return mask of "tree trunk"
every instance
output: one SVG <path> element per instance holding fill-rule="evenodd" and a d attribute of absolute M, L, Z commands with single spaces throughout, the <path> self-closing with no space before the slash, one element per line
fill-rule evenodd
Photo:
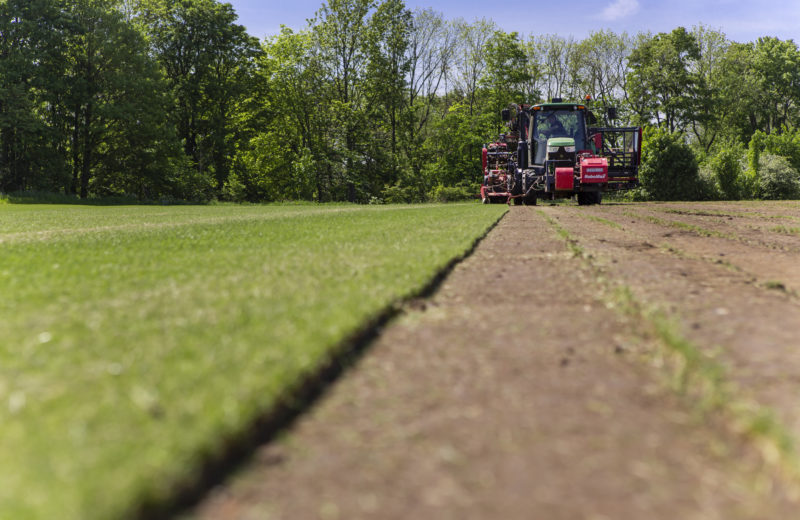
<path fill-rule="evenodd" d="M 93 103 L 89 102 L 84 113 L 84 128 L 82 129 L 83 147 L 83 152 L 80 182 L 80 198 L 87 198 L 88 194 L 88 188 L 91 172 L 91 167 L 93 151 L 93 146 L 91 132 L 90 128 L 91 124 L 93 108 Z"/>
<path fill-rule="evenodd" d="M 75 194 L 79 193 L 80 163 L 80 107 L 76 107 L 74 111 L 72 141 L 72 157 L 73 161 L 72 168 L 72 176 L 70 193 Z"/>

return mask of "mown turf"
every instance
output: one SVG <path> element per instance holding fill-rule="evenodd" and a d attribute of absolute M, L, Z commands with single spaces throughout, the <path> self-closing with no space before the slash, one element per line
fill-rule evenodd
<path fill-rule="evenodd" d="M 158 500 L 195 471 L 200 461 L 270 407 L 286 387 L 321 363 L 330 349 L 395 300 L 414 293 L 451 259 L 461 254 L 506 210 L 503 206 L 457 205 L 365 207 L 276 206 L 228 207 L 132 207 L 0 206 L 0 416 L 0 518 L 117 518 L 132 510 L 143 500 Z"/>

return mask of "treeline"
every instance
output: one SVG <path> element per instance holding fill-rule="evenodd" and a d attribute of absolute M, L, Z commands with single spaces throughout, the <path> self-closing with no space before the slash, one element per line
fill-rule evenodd
<path fill-rule="evenodd" d="M 286 200 L 422 201 L 470 196 L 480 179 L 479 149 L 500 130 L 499 111 L 510 102 L 537 102 L 556 96 L 575 100 L 591 94 L 598 114 L 616 106 L 620 123 L 648 126 L 642 189 L 636 196 L 651 198 L 728 198 L 800 196 L 800 53 L 796 43 L 766 36 L 748 44 L 732 42 L 722 33 L 702 26 L 665 33 L 628 35 L 599 30 L 584 39 L 505 33 L 491 20 L 447 20 L 431 10 L 410 11 L 401 0 L 327 0 L 302 32 L 285 29 L 261 42 L 246 33 L 230 5 L 212 0 L 1 0 L 0 5 L 0 191 L 46 191 L 90 197 L 129 196 L 145 199 L 265 201 Z"/>

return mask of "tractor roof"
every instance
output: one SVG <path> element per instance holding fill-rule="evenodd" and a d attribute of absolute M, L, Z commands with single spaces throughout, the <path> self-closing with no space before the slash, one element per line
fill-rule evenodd
<path fill-rule="evenodd" d="M 532 105 L 531 107 L 532 111 L 536 107 L 540 107 L 543 109 L 570 109 L 574 110 L 578 108 L 585 108 L 585 104 L 581 103 L 576 103 L 560 102 L 556 103 L 550 102 L 548 103 L 543 103 Z"/>

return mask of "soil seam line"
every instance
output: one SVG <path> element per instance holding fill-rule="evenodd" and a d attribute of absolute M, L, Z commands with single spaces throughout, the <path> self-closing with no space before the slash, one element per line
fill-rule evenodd
<path fill-rule="evenodd" d="M 785 294 L 795 301 L 800 301 L 800 294 L 796 291 L 785 286 L 786 285 L 778 280 L 760 280 L 756 274 L 748 272 L 727 260 L 699 255 L 694 255 L 672 245 L 668 242 L 664 242 L 658 245 L 660 249 L 676 257 L 686 259 L 700 261 L 735 272 L 751 278 L 747 282 L 761 289 L 770 292 L 778 291 Z M 645 239 L 641 235 L 623 227 L 622 225 L 614 221 L 588 214 L 578 213 L 579 218 L 588 219 L 608 226 L 620 231 L 637 236 L 641 239 Z"/>
<path fill-rule="evenodd" d="M 678 331 L 675 318 L 656 305 L 646 306 L 635 297 L 631 288 L 622 282 L 611 280 L 595 262 L 593 256 L 584 250 L 576 239 L 554 219 L 541 210 L 537 210 L 565 242 L 574 255 L 591 271 L 596 274 L 607 306 L 636 320 L 650 330 L 657 341 L 661 357 L 670 362 L 666 364 L 673 382 L 672 389 L 681 396 L 692 398 L 691 402 L 703 415 L 718 412 L 732 433 L 755 447 L 765 465 L 774 470 L 794 497 L 800 496 L 800 458 L 796 450 L 795 441 L 789 429 L 778 420 L 773 410 L 741 395 L 736 386 L 725 378 L 725 367 L 704 353 Z"/>
<path fill-rule="evenodd" d="M 252 457 L 258 447 L 273 440 L 313 406 L 335 383 L 344 374 L 353 367 L 380 335 L 383 327 L 402 312 L 407 302 L 432 296 L 456 266 L 471 256 L 480 244 L 508 213 L 507 211 L 501 215 L 460 254 L 450 260 L 433 274 L 425 284 L 386 306 L 355 331 L 329 350 L 327 357 L 287 389 L 274 405 L 255 418 L 247 427 L 222 441 L 221 445 L 209 451 L 192 471 L 187 471 L 187 478 L 159 497 L 143 497 L 141 503 L 122 517 L 131 520 L 167 520 L 186 512 L 202 500 L 216 486 L 223 482 Z"/>
<path fill-rule="evenodd" d="M 706 229 L 700 226 L 684 222 L 667 220 L 651 215 L 645 215 L 629 210 L 624 210 L 623 214 L 627 216 L 641 220 L 646 220 L 654 224 L 664 227 L 670 227 L 690 232 L 701 237 L 715 237 L 745 244 L 749 246 L 787 252 L 797 252 L 797 248 L 787 248 L 780 245 L 767 242 L 758 242 L 735 234 Z"/>
<path fill-rule="evenodd" d="M 661 208 L 653 207 L 653 210 L 658 212 L 672 214 L 693 216 L 728 217 L 756 220 L 758 219 L 765 220 L 800 220 L 800 218 L 787 215 L 769 215 L 761 213 L 741 211 L 732 209 L 727 213 L 723 211 L 715 210 L 688 210 L 672 208 Z"/>

